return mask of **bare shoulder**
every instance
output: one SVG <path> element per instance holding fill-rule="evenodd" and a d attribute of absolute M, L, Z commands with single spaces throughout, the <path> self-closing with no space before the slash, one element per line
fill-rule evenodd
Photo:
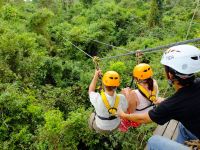
<path fill-rule="evenodd" d="M 154 83 L 157 84 L 157 80 L 155 79 L 153 79 Z"/>
<path fill-rule="evenodd" d="M 131 91 L 133 99 L 136 101 L 137 105 L 139 105 L 139 103 L 140 103 L 137 95 L 136 90 L 133 90 Z"/>
<path fill-rule="evenodd" d="M 158 85 L 157 80 L 153 79 L 154 83 L 154 84 L 158 89 Z"/>

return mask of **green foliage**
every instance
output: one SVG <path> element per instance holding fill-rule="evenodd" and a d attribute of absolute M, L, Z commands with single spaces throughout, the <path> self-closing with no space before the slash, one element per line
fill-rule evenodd
<path fill-rule="evenodd" d="M 88 1 L 84 0 L 79 1 L 75 0 L 36 0 L 25 2 L 22 0 L 9 1 L 1 0 L 0 3 L 0 113 L 0 149 L 36 149 L 40 150 L 55 149 L 139 149 L 143 149 L 147 141 L 155 127 L 155 124 L 143 125 L 139 128 L 131 129 L 126 133 L 114 132 L 113 134 L 104 136 L 91 131 L 88 127 L 88 120 L 89 116 L 92 111 L 92 107 L 88 97 L 88 85 L 90 84 L 94 71 L 94 65 L 91 59 L 75 47 L 78 47 L 92 56 L 106 57 L 121 54 L 129 51 L 141 50 L 180 41 L 185 38 L 188 27 L 193 14 L 196 3 L 192 4 L 189 0 L 180 1 L 178 0 L 172 1 L 152 0 L 152 3 L 146 0 L 92 0 Z M 121 89 L 130 83 L 133 68 L 136 64 L 136 57 L 130 55 L 114 59 L 105 59 L 100 61 L 100 67 L 102 71 L 113 70 L 119 72 L 121 79 Z M 141 58 L 141 62 L 151 63 L 154 73 L 154 78 L 158 81 L 159 87 L 160 95 L 165 97 L 170 95 L 174 92 L 172 88 L 168 89 L 168 84 L 165 78 L 163 67 L 160 63 L 162 52 L 156 53 L 147 53 Z M 200 33 L 199 11 L 196 12 L 188 38 L 192 38 L 199 37 Z M 117 49 L 109 44 L 122 48 Z"/>
<path fill-rule="evenodd" d="M 37 128 L 37 125 L 41 123 L 43 119 L 42 118 L 42 109 L 40 106 L 36 106 L 38 105 L 33 106 L 35 99 L 34 97 L 30 95 L 26 95 L 24 92 L 22 95 L 22 91 L 20 91 L 19 87 L 15 85 L 8 85 L 1 88 L 1 93 L 2 93 L 0 97 L 0 108 L 2 116 L 2 123 L 0 127 L 0 131 L 1 135 L 0 137 L 1 141 L 2 141 L 0 146 L 4 149 L 25 149 L 30 147 L 34 141 L 34 133 Z"/>
<path fill-rule="evenodd" d="M 118 62 L 112 63 L 111 61 L 111 65 L 109 69 L 109 70 L 113 70 L 119 73 L 120 74 L 124 74 L 122 73 L 126 71 L 126 67 L 124 63 L 122 62 Z"/>
<path fill-rule="evenodd" d="M 86 143 L 88 144 L 84 146 L 89 146 L 93 144 L 95 142 L 91 141 L 92 137 L 93 139 L 95 134 L 90 131 L 88 127 L 88 123 L 87 121 L 90 113 L 91 113 L 90 111 L 86 111 L 83 109 L 79 109 L 74 112 L 71 112 L 67 120 L 66 121 L 66 127 L 64 133 L 66 136 L 64 137 L 65 145 L 66 143 L 65 147 L 69 147 L 75 149 L 77 149 L 80 142 Z"/>
<path fill-rule="evenodd" d="M 12 19 L 16 19 L 18 15 L 18 13 L 17 9 L 12 6 L 8 4 L 9 5 L 5 5 L 2 9 L 2 10 L 1 14 L 3 19 L 8 20 Z"/>
<path fill-rule="evenodd" d="M 41 34 L 46 35 L 47 33 L 46 34 L 47 25 L 49 21 L 53 16 L 53 13 L 47 9 L 42 9 L 40 10 L 34 14 L 33 15 L 30 20 L 30 29 L 35 32 L 39 34 Z"/>
<path fill-rule="evenodd" d="M 84 5 L 88 6 L 92 4 L 93 0 L 80 0 Z"/>
<path fill-rule="evenodd" d="M 44 126 L 38 129 L 39 131 L 38 130 L 39 135 L 38 140 L 38 149 L 45 149 L 43 148 L 48 147 L 48 149 L 58 149 L 62 143 L 61 144 L 60 138 L 61 140 L 62 133 L 64 129 L 66 123 L 65 122 L 63 119 L 62 114 L 59 110 L 49 110 L 49 111 L 45 113 L 45 122 Z"/>
<path fill-rule="evenodd" d="M 151 10 L 150 14 L 149 25 L 151 27 L 155 27 L 153 26 L 160 25 L 161 23 L 162 15 L 162 11 L 163 7 L 162 9 L 163 5 L 162 7 L 163 0 L 152 0 L 151 5 Z"/>
<path fill-rule="evenodd" d="M 38 2 L 38 6 L 41 8 L 47 8 L 54 12 L 54 13 L 59 14 L 63 4 L 61 0 L 39 0 Z"/>
<path fill-rule="evenodd" d="M 51 110 L 46 113 L 45 114 L 45 122 L 44 126 L 38 129 L 39 138 L 36 142 L 37 144 L 37 148 L 40 149 L 47 149 L 45 148 L 52 149 L 66 149 L 64 148 L 71 149 L 78 149 L 80 142 L 83 144 L 82 147 L 91 147 L 91 148 L 98 142 L 98 138 L 97 135 L 89 130 L 87 120 L 90 112 L 92 111 L 87 111 L 82 108 L 80 108 L 75 111 L 70 113 L 68 119 L 64 121 L 62 114 L 59 110 Z M 97 140 L 90 140 L 94 138 L 97 138 Z"/>
<path fill-rule="evenodd" d="M 26 78 L 31 78 L 31 76 L 37 72 L 37 68 L 40 64 L 41 62 L 37 60 L 42 57 L 44 53 L 40 50 L 36 42 L 36 35 L 32 33 L 22 33 L 18 34 L 11 32 L 7 32 L 1 36 L 0 37 L 0 49 L 1 49 L 0 53 L 0 57 L 3 62 L 1 63 L 5 64 L 1 71 L 4 76 L 1 77 L 3 77 L 9 75 L 13 76 L 17 75 L 17 77 L 26 80 Z"/>

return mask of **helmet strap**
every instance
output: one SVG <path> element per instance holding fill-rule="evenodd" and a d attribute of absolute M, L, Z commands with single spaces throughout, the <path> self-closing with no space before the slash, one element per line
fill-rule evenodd
<path fill-rule="evenodd" d="M 170 77 L 170 73 L 169 75 L 170 71 L 169 72 L 170 68 L 167 66 L 165 66 L 165 72 L 167 77 L 168 83 L 170 86 L 171 87 L 172 87 L 175 79 L 174 77 Z"/>
<path fill-rule="evenodd" d="M 171 88 L 173 85 L 173 81 L 169 79 L 168 78 L 168 83 L 170 86 Z"/>
<path fill-rule="evenodd" d="M 172 74 L 171 78 L 169 74 L 171 72 L 166 72 L 167 76 L 168 83 L 170 86 L 171 88 L 173 86 L 174 82 L 176 79 L 174 75 L 172 73 L 171 76 Z"/>

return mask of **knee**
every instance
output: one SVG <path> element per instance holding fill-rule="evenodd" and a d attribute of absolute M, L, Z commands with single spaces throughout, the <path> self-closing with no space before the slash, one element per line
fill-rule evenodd
<path fill-rule="evenodd" d="M 180 123 L 179 124 L 179 130 L 182 131 L 186 128 Z"/>
<path fill-rule="evenodd" d="M 147 144 L 148 146 L 148 150 L 150 150 L 154 147 L 158 147 L 156 145 L 160 143 L 158 143 L 162 137 L 158 135 L 155 135 L 150 138 L 149 139 Z"/>
<path fill-rule="evenodd" d="M 179 130 L 178 136 L 180 136 L 186 140 L 187 136 L 186 128 L 180 123 L 179 124 L 178 128 L 179 126 L 178 130 Z"/>
<path fill-rule="evenodd" d="M 94 130 L 94 127 L 93 127 L 95 120 L 95 113 L 93 113 L 89 116 L 91 117 L 88 119 L 89 128 L 92 130 Z"/>
<path fill-rule="evenodd" d="M 148 143 L 153 143 L 162 137 L 158 135 L 153 135 L 150 139 L 149 137 Z"/>

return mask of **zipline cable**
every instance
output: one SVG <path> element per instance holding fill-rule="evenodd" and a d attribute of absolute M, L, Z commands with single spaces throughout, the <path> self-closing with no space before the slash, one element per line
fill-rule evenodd
<path fill-rule="evenodd" d="M 68 42 L 76 48 L 85 54 L 92 59 L 94 58 L 83 50 L 81 49 L 77 46 L 68 40 L 65 40 Z"/>
<path fill-rule="evenodd" d="M 196 8 L 195 9 L 191 20 L 187 31 L 186 38 L 185 37 L 186 41 L 190 32 L 193 21 L 196 14 L 197 13 L 200 1 L 200 0 L 198 0 L 197 3 Z"/>
<path fill-rule="evenodd" d="M 143 53 L 150 53 L 155 52 L 162 51 L 162 49 L 164 49 L 174 46 L 184 44 L 191 43 L 195 42 L 200 41 L 200 38 L 194 38 L 196 39 L 192 39 L 184 41 L 174 43 L 166 45 L 163 45 L 158 47 L 152 48 L 148 48 L 140 51 Z M 126 56 L 130 55 L 135 54 L 138 52 L 136 51 L 131 51 L 128 53 L 123 54 L 119 55 L 113 56 L 108 57 L 100 58 L 100 60 L 110 59 L 117 58 L 122 56 Z M 77 49 L 79 50 L 92 59 L 93 59 L 93 57 L 77 46 L 68 40 L 65 41 L 69 42 L 72 45 Z"/>
<path fill-rule="evenodd" d="M 80 37 L 87 39 L 91 40 L 89 41 L 94 41 L 94 42 L 102 44 L 107 46 L 111 46 L 110 47 L 122 50 L 129 52 L 132 51 L 125 48 L 115 46 L 111 44 L 106 43 L 101 41 L 99 41 L 95 39 L 88 38 L 81 36 Z"/>
<path fill-rule="evenodd" d="M 66 41 L 70 43 L 72 45 L 77 49 L 84 53 L 85 54 L 92 59 L 96 69 L 98 70 L 101 68 L 99 66 L 100 58 L 95 56 L 93 57 L 77 46 L 68 40 L 66 38 Z M 101 74 L 99 77 L 100 78 L 102 78 Z"/>
<path fill-rule="evenodd" d="M 195 46 L 200 46 L 200 44 L 195 44 Z"/>
<path fill-rule="evenodd" d="M 179 45 L 184 44 L 191 43 L 195 42 L 200 41 L 200 38 L 194 38 L 196 39 L 192 39 L 184 41 L 174 43 L 166 45 L 159 46 L 154 48 L 148 48 L 140 51 L 143 53 L 150 52 L 152 52 L 157 51 L 161 49 L 165 49 L 170 47 Z M 131 52 L 119 55 L 107 57 L 101 58 L 99 59 L 103 60 L 108 59 L 112 59 L 124 56 L 132 55 L 136 53 L 138 51 L 131 51 Z"/>
<path fill-rule="evenodd" d="M 110 47 L 122 50 L 129 52 L 132 51 L 124 48 L 119 47 L 109 44 L 96 40 L 91 39 L 91 41 L 92 41 L 105 45 L 110 46 Z"/>
<path fill-rule="evenodd" d="M 108 46 L 110 46 L 110 47 L 122 50 L 129 52 L 132 51 L 125 48 L 115 46 L 101 41 L 99 41 L 95 39 L 87 38 L 88 37 L 78 36 L 85 39 L 89 39 L 90 41 L 94 41 L 94 42 Z"/>

